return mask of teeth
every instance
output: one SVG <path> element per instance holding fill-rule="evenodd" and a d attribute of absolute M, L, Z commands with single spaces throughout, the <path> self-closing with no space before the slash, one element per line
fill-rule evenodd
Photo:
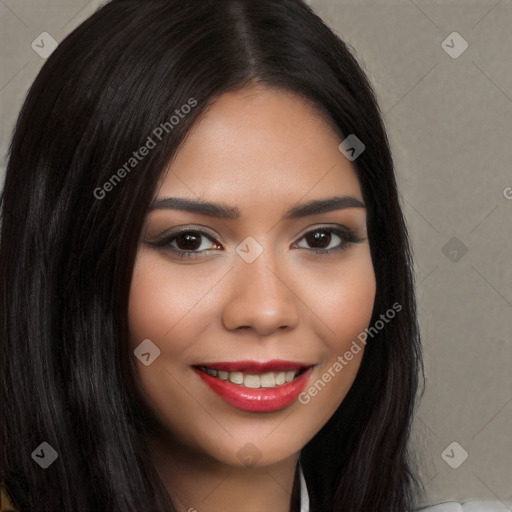
<path fill-rule="evenodd" d="M 212 369 L 208 368 L 203 368 L 204 372 L 211 376 L 216 377 L 217 377 L 217 370 Z"/>
<path fill-rule="evenodd" d="M 257 388 L 261 387 L 260 377 L 261 376 L 248 374 L 244 376 L 244 378 L 243 383 L 245 387 L 253 388 Z"/>
<path fill-rule="evenodd" d="M 230 382 L 237 384 L 243 384 L 244 378 L 243 374 L 240 372 L 229 372 L 228 375 Z"/>
<path fill-rule="evenodd" d="M 288 382 L 292 381 L 294 379 L 297 372 L 295 371 L 289 371 L 285 372 L 285 381 Z"/>
<path fill-rule="evenodd" d="M 285 383 L 286 373 L 284 372 L 280 372 L 276 374 L 276 385 L 281 385 Z"/>
<path fill-rule="evenodd" d="M 269 388 L 274 387 L 275 387 L 276 383 L 275 375 L 272 371 L 268 373 L 263 374 L 259 377 L 260 379 L 260 383 L 261 387 Z"/>
<path fill-rule="evenodd" d="M 257 375 L 255 374 L 245 374 L 241 372 L 229 372 L 203 367 L 200 369 L 207 374 L 225 381 L 229 380 L 231 382 L 249 388 L 272 388 L 292 381 L 296 376 L 299 371 L 289 371 L 269 372 Z"/>

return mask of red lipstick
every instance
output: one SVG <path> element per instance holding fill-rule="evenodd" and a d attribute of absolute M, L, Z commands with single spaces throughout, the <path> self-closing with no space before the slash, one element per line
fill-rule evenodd
<path fill-rule="evenodd" d="M 273 360 L 262 363 L 257 361 L 245 360 L 247 361 L 229 362 L 223 362 L 207 363 L 196 365 L 197 367 L 201 366 L 223 371 L 231 372 L 234 371 L 238 371 L 246 373 L 256 374 L 274 371 L 288 371 L 299 370 L 312 365 L 297 363 L 281 360 Z"/>
<path fill-rule="evenodd" d="M 274 360 L 263 363 L 252 361 L 206 363 L 192 367 L 209 388 L 234 407 L 251 412 L 270 412 L 280 410 L 292 404 L 304 388 L 313 370 L 313 365 L 308 365 L 279 360 Z M 272 372 L 300 371 L 293 380 L 274 387 L 266 387 L 252 388 L 213 376 L 206 373 L 200 368 L 228 372 L 242 372 L 246 374 L 256 375 Z"/>

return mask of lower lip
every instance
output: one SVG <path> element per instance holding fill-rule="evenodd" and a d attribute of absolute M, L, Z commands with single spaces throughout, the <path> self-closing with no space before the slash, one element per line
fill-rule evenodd
<path fill-rule="evenodd" d="M 228 403 L 240 409 L 253 412 L 270 412 L 280 410 L 288 406 L 294 402 L 305 387 L 306 383 L 313 371 L 313 367 L 310 367 L 302 374 L 290 382 L 273 388 L 258 388 L 254 389 L 239 385 L 213 377 L 195 368 L 194 369 L 205 383 L 216 393 Z"/>

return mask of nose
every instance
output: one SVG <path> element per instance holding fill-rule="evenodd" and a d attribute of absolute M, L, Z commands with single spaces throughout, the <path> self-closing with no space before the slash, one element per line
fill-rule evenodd
<path fill-rule="evenodd" d="M 266 336 L 278 330 L 294 329 L 298 324 L 299 314 L 297 307 L 298 298 L 291 286 L 290 280 L 280 268 L 267 256 L 265 250 L 253 263 L 247 263 L 241 259 L 236 260 L 230 277 L 228 298 L 224 306 L 222 314 L 222 321 L 225 328 L 229 330 L 244 329 L 253 329 L 259 336 Z"/>

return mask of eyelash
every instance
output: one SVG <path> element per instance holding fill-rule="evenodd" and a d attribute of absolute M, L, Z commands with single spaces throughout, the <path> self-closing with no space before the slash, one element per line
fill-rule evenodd
<path fill-rule="evenodd" d="M 200 254 L 209 250 L 195 251 L 188 251 L 177 249 L 169 244 L 173 241 L 180 235 L 189 233 L 193 233 L 197 235 L 204 236 L 214 243 L 218 243 L 212 235 L 204 231 L 188 227 L 179 229 L 168 236 L 159 239 L 153 242 L 145 242 L 149 245 L 156 248 L 161 248 L 174 254 L 180 258 L 200 257 Z M 317 254 L 325 255 L 344 250 L 351 244 L 360 243 L 366 240 L 357 236 L 354 231 L 346 227 L 340 228 L 322 227 L 318 227 L 303 234 L 299 240 L 301 240 L 311 233 L 322 232 L 332 233 L 338 236 L 342 241 L 338 246 L 330 249 L 306 249 Z"/>

